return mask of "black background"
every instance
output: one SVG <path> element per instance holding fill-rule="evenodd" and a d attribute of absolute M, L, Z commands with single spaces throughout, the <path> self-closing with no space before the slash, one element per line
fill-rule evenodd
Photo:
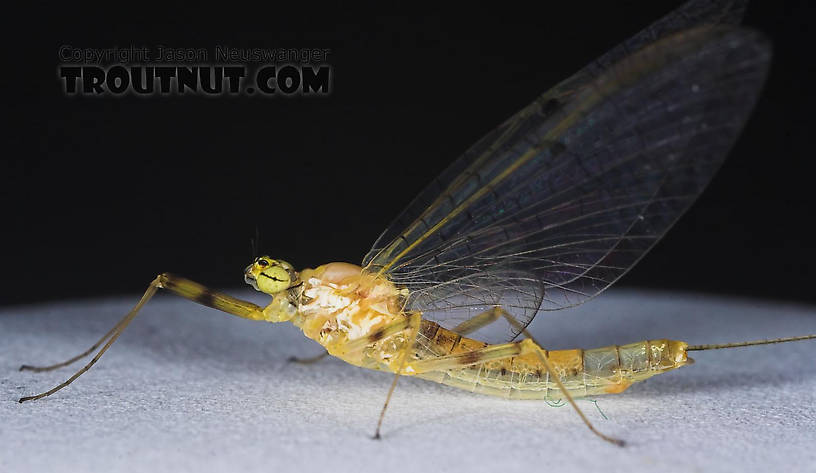
<path fill-rule="evenodd" d="M 416 11 L 378 12 L 301 6 L 292 11 L 258 12 L 242 6 L 222 5 L 224 14 L 203 19 L 198 11 L 131 10 L 9 13 L 5 20 L 15 28 L 6 43 L 4 91 L 6 119 L 0 197 L 2 212 L 2 304 L 139 292 L 160 271 L 176 272 L 216 287 L 242 286 L 242 268 L 251 260 L 250 239 L 258 228 L 264 252 L 304 268 L 339 259 L 358 263 L 376 237 L 419 190 L 474 141 L 550 87 L 681 3 L 647 1 L 541 5 L 538 10 L 504 3 L 483 11 L 471 6 L 419 16 Z M 763 31 L 774 41 L 775 57 L 767 86 L 743 135 L 707 191 L 675 228 L 620 284 L 815 301 L 816 252 L 811 231 L 814 206 L 812 164 L 816 131 L 814 81 L 816 74 L 811 6 L 796 3 L 758 2 L 750 7 L 744 24 Z M 65 43 L 77 47 L 148 46 L 205 47 L 331 48 L 333 91 L 329 97 L 66 97 L 57 76 L 58 48 Z"/>

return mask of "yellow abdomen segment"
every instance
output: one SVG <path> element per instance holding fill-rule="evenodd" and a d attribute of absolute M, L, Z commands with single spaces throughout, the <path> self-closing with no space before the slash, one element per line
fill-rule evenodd
<path fill-rule="evenodd" d="M 546 352 L 549 362 L 572 397 L 582 397 L 621 392 L 634 383 L 687 364 L 692 360 L 687 359 L 685 342 L 661 339 L 644 341 L 620 346 L 611 346 L 589 350 L 555 350 Z M 564 396 L 536 355 L 524 355 L 507 359 L 477 363 L 459 368 L 419 374 L 419 377 L 474 392 L 514 399 L 560 399 Z M 422 344 L 435 353 L 424 354 L 419 350 L 419 356 L 436 356 L 461 353 L 485 347 L 485 343 L 463 337 L 440 327 L 435 333 L 423 330 L 426 337 Z"/>

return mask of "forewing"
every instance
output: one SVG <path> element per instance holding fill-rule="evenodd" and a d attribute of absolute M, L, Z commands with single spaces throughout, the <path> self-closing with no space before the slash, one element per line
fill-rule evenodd
<path fill-rule="evenodd" d="M 615 47 L 542 95 L 534 102 L 512 116 L 473 145 L 425 188 L 398 216 L 379 237 L 363 261 L 364 266 L 373 261 L 384 248 L 405 233 L 406 229 L 420 217 L 432 212 L 433 208 L 440 204 L 444 195 L 454 191 L 452 185 L 466 172 L 475 172 L 497 158 L 495 151 L 515 138 L 519 130 L 532 120 L 541 125 L 541 115 L 554 114 L 561 103 L 570 100 L 571 91 L 584 88 L 611 66 L 633 53 L 658 40 L 687 29 L 692 29 L 702 25 L 737 24 L 742 20 L 747 0 L 691 0 Z"/>
<path fill-rule="evenodd" d="M 432 204 L 369 261 L 368 270 L 386 273 L 396 284 L 411 290 L 407 306 L 452 329 L 464 318 L 501 304 L 520 324 L 501 324 L 483 337 L 488 341 L 511 339 L 539 310 L 554 310 L 579 304 L 599 293 L 632 267 L 697 197 L 721 163 L 747 117 L 763 81 L 770 55 L 766 42 L 756 33 L 741 29 L 705 27 L 669 36 L 618 62 L 584 87 L 553 95 L 543 107 L 540 100 L 520 113 L 521 118 L 456 178 Z"/>

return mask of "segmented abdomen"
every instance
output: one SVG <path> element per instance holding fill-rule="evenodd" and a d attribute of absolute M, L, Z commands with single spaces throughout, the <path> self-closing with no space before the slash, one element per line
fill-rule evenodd
<path fill-rule="evenodd" d="M 547 358 L 562 382 L 574 398 L 621 392 L 634 383 L 689 363 L 686 353 L 687 343 L 662 339 L 645 341 L 619 346 L 611 346 L 589 350 L 578 349 L 545 351 Z M 419 377 L 474 392 L 514 399 L 546 399 L 555 400 L 563 398 L 561 391 L 537 356 L 528 354 L 501 360 L 481 362 L 458 368 L 419 374 Z M 423 321 L 421 336 L 425 349 L 417 351 L 421 357 L 463 353 L 486 347 L 485 343 L 463 337 L 431 322 Z"/>

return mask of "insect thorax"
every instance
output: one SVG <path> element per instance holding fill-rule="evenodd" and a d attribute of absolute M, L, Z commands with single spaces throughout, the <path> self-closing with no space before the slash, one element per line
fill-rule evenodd
<path fill-rule="evenodd" d="M 384 361 L 390 358 L 392 349 L 386 348 L 398 340 L 376 344 L 381 346 L 380 353 L 372 353 L 370 349 L 355 353 L 346 353 L 345 345 L 350 341 L 367 337 L 383 327 L 403 316 L 401 309 L 400 294 L 390 281 L 365 272 L 357 266 L 344 263 L 332 263 L 313 269 L 306 269 L 299 274 L 302 285 L 295 299 L 299 314 L 292 322 L 302 329 L 305 335 L 323 345 L 329 353 L 355 365 L 368 365 L 372 357 Z"/>

